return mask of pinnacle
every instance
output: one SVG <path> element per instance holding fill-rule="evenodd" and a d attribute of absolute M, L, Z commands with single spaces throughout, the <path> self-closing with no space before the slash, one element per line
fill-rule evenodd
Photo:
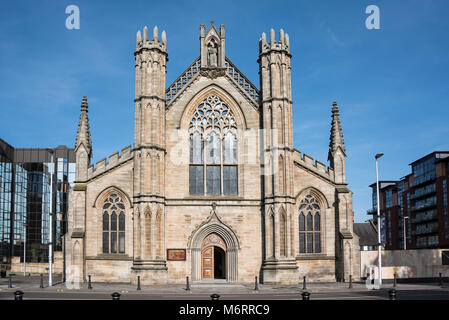
<path fill-rule="evenodd" d="M 76 140 L 75 147 L 77 147 L 82 144 L 88 149 L 89 155 L 91 152 L 91 147 L 92 149 L 91 140 L 89 126 L 88 118 L 87 111 L 88 113 L 88 108 L 87 97 L 83 95 L 81 106 L 81 112 L 78 127 Z"/>
<path fill-rule="evenodd" d="M 339 146 L 345 153 L 345 149 L 343 136 L 339 115 L 339 110 L 338 105 L 336 101 L 334 101 L 332 105 L 333 106 L 332 111 L 332 116 L 331 133 L 330 137 L 329 154 L 333 154 L 337 149 Z"/>

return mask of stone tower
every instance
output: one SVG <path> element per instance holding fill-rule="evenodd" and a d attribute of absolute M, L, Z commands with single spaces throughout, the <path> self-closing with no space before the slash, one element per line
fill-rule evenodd
<path fill-rule="evenodd" d="M 261 145 L 263 151 L 262 178 L 263 214 L 264 240 L 262 274 L 264 283 L 275 283 L 292 281 L 296 282 L 297 267 L 295 259 L 293 223 L 293 207 L 295 203 L 293 191 L 293 154 L 292 121 L 291 76 L 289 37 L 281 28 L 278 42 L 275 38 L 275 31 L 271 28 L 269 43 L 264 32 L 259 42 L 259 70 L 261 94 L 260 98 L 261 126 L 263 130 Z"/>
<path fill-rule="evenodd" d="M 133 182 L 134 222 L 135 237 L 133 271 L 145 281 L 153 283 L 165 283 L 167 279 L 167 272 L 165 252 L 165 230 L 164 226 L 165 218 L 165 193 L 164 172 L 166 151 L 165 142 L 165 108 L 166 104 L 165 95 L 166 82 L 167 44 L 165 31 L 158 38 L 158 28 L 154 26 L 152 40 L 148 39 L 148 30 L 145 26 L 142 34 L 138 30 L 135 57 L 136 78 L 135 99 L 135 138 Z"/>

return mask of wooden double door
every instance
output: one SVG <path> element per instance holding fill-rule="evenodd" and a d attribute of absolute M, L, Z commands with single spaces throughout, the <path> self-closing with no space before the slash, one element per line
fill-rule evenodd
<path fill-rule="evenodd" d="M 226 279 L 226 245 L 222 238 L 218 234 L 212 233 L 203 240 L 201 253 L 202 259 L 202 279 L 206 280 L 217 279 Z"/>

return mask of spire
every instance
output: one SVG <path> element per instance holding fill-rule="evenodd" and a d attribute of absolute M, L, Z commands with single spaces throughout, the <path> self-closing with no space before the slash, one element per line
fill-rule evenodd
<path fill-rule="evenodd" d="M 83 144 L 87 151 L 89 156 L 90 157 L 92 153 L 92 148 L 90 132 L 89 127 L 88 117 L 87 112 L 88 114 L 88 108 L 87 97 L 83 95 L 81 106 L 81 113 L 79 122 L 78 127 L 75 148 L 76 149 L 82 144 Z"/>
<path fill-rule="evenodd" d="M 330 140 L 329 151 L 329 159 L 334 156 L 335 152 L 337 151 L 338 147 L 340 147 L 342 151 L 344 156 L 346 156 L 346 151 L 345 149 L 343 136 L 339 115 L 339 109 L 336 101 L 333 102 L 332 115 L 332 120 Z"/>

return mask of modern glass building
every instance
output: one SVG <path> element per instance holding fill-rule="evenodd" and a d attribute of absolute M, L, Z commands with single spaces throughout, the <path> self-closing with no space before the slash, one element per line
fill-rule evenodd
<path fill-rule="evenodd" d="M 0 255 L 3 268 L 11 263 L 11 257 L 20 257 L 20 263 L 26 256 L 26 262 L 48 262 L 48 246 L 50 242 L 49 230 L 50 216 L 50 204 L 54 212 L 53 226 L 53 242 L 55 251 L 63 250 L 63 236 L 67 230 L 68 192 L 75 176 L 75 157 L 73 149 L 62 146 L 54 148 L 14 148 L 0 138 Z"/>
<path fill-rule="evenodd" d="M 449 181 L 449 151 L 435 151 L 411 163 L 412 172 L 398 181 L 380 181 L 380 207 L 382 228 L 381 232 L 384 236 L 386 249 L 415 249 L 438 248 L 449 248 L 449 218 L 448 199 L 449 195 L 447 185 Z M 373 208 L 368 210 L 368 214 L 373 214 L 374 222 L 377 222 L 377 206 L 376 183 L 370 186 L 373 191 Z"/>

